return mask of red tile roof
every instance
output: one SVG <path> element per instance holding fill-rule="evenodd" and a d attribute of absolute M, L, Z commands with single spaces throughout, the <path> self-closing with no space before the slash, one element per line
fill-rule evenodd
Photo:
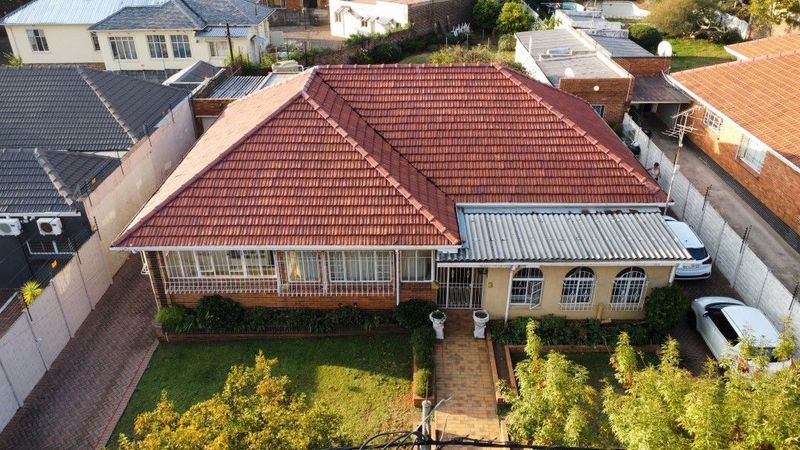
<path fill-rule="evenodd" d="M 652 203 L 664 200 L 664 194 L 601 118 L 584 101 L 501 67 L 471 65 L 467 66 L 322 66 L 231 104 L 118 239 L 114 246 L 140 248 L 183 246 L 378 246 L 457 245 L 460 241 L 454 203 Z"/>
<path fill-rule="evenodd" d="M 757 58 L 752 60 L 740 61 L 674 73 L 670 76 L 692 93 L 708 103 L 777 152 L 796 165 L 800 166 L 800 151 L 794 131 L 800 128 L 800 52 Z"/>
<path fill-rule="evenodd" d="M 726 48 L 747 58 L 753 58 L 800 50 L 800 33 L 771 37 L 744 42 L 727 46 Z"/>

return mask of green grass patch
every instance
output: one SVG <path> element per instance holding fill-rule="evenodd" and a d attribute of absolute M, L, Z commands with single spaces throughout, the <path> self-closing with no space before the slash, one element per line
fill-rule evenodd
<path fill-rule="evenodd" d="M 154 409 L 162 390 L 166 390 L 169 397 L 180 411 L 185 411 L 191 404 L 207 399 L 221 389 L 231 365 L 254 365 L 254 357 L 261 350 L 267 358 L 278 358 L 277 373 L 290 377 L 292 389 L 304 393 L 309 401 L 324 403 L 343 417 L 343 431 L 355 444 L 380 431 L 409 429 L 418 418 L 417 410 L 410 405 L 411 379 L 411 351 L 408 335 L 396 336 L 253 340 L 211 343 L 162 343 L 156 351 L 115 429 L 109 444 L 115 448 L 119 432 L 132 437 L 134 421 L 137 414 Z"/>
<path fill-rule="evenodd" d="M 427 64 L 429 61 L 431 55 L 431 51 L 422 53 L 411 55 L 404 58 L 398 63 L 402 64 Z"/>
<path fill-rule="evenodd" d="M 706 66 L 728 62 L 736 59 L 726 52 L 721 44 L 716 44 L 707 40 L 702 39 L 680 38 L 667 38 L 673 49 L 671 72 L 676 72 Z"/>

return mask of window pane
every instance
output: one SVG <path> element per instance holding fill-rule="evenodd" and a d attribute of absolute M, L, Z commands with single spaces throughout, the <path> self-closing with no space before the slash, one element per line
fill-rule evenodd
<path fill-rule="evenodd" d="M 166 42 L 166 38 L 162 35 L 148 35 L 147 37 L 149 50 L 151 58 L 160 59 L 167 58 L 168 56 Z"/>
<path fill-rule="evenodd" d="M 211 276 L 215 275 L 214 263 L 212 256 L 212 252 L 208 251 L 195 251 L 195 257 L 196 257 L 199 270 L 201 276 Z"/>
<path fill-rule="evenodd" d="M 137 58 L 134 42 L 132 37 L 110 37 L 109 39 L 114 59 L 123 60 L 129 60 Z"/>
<path fill-rule="evenodd" d="M 182 277 L 183 273 L 181 269 L 181 264 L 179 254 L 178 252 L 173 251 L 171 252 L 165 252 L 164 255 L 168 278 Z"/>
<path fill-rule="evenodd" d="M 189 41 L 187 35 L 171 35 L 170 40 L 172 45 L 173 55 L 176 58 L 187 58 L 191 57 L 191 51 Z"/>
<path fill-rule="evenodd" d="M 91 31 L 90 35 L 93 47 L 95 51 L 100 51 L 100 45 L 98 37 L 96 33 Z"/>
<path fill-rule="evenodd" d="M 38 29 L 25 30 L 27 35 L 33 51 L 36 52 L 44 52 L 49 51 L 48 44 L 45 35 L 44 30 Z"/>
<path fill-rule="evenodd" d="M 181 251 L 177 253 L 179 253 L 183 269 L 184 277 L 197 277 L 197 271 L 194 254 L 190 251 Z"/>
<path fill-rule="evenodd" d="M 402 281 L 431 281 L 431 274 L 433 263 L 432 252 L 425 250 L 414 250 L 410 251 L 405 251 L 401 252 Z"/>
<path fill-rule="evenodd" d="M 274 260 L 272 252 L 267 250 L 260 250 L 259 252 L 261 267 L 261 272 L 263 276 L 271 277 L 275 277 L 276 274 Z"/>
<path fill-rule="evenodd" d="M 286 263 L 288 278 L 290 282 L 318 281 L 319 277 L 317 262 L 317 256 L 315 252 L 309 251 L 290 251 L 286 253 Z"/>

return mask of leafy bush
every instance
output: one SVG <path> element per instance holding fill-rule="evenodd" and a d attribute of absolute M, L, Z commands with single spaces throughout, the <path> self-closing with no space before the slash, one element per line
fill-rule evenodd
<path fill-rule="evenodd" d="M 231 299 L 223 297 L 219 295 L 203 296 L 199 301 L 195 313 L 198 326 L 203 329 L 218 331 L 235 329 L 241 318 L 243 313 L 243 309 L 241 305 Z"/>
<path fill-rule="evenodd" d="M 437 309 L 435 304 L 428 301 L 415 299 L 403 302 L 396 306 L 394 311 L 397 322 L 402 326 L 408 329 L 413 329 L 419 327 L 429 326 L 430 322 L 428 317 L 430 313 Z"/>
<path fill-rule="evenodd" d="M 683 290 L 676 286 L 666 286 L 653 289 L 650 294 L 645 300 L 645 317 L 652 334 L 659 335 L 664 335 L 680 321 L 684 319 L 689 309 L 689 300 Z"/>
<path fill-rule="evenodd" d="M 432 370 L 427 368 L 420 368 L 415 371 L 413 378 L 414 386 L 414 393 L 419 397 L 425 397 L 429 395 L 432 391 Z"/>
<path fill-rule="evenodd" d="M 614 345 L 620 332 L 625 330 L 631 336 L 631 340 L 634 345 L 652 344 L 661 342 L 663 334 L 653 333 L 649 326 L 638 323 L 627 323 L 604 325 L 597 320 L 592 319 L 584 320 L 568 320 L 562 316 L 546 315 L 538 319 L 539 323 L 537 334 L 545 345 Z M 500 321 L 490 321 L 490 327 L 494 342 L 505 345 L 521 345 L 526 343 L 526 330 L 527 324 L 534 319 L 526 316 L 510 320 L 507 325 Z"/>
<path fill-rule="evenodd" d="M 347 48 L 365 47 L 370 41 L 374 40 L 379 39 L 384 36 L 384 34 L 378 33 L 362 34 L 364 33 L 358 33 L 349 36 L 345 41 L 343 45 Z"/>
<path fill-rule="evenodd" d="M 399 45 L 403 53 L 406 55 L 418 53 L 428 50 L 433 46 L 437 46 L 443 43 L 443 39 L 442 36 L 434 33 L 430 33 L 420 36 L 413 36 L 400 42 Z"/>
<path fill-rule="evenodd" d="M 473 8 L 472 15 L 472 22 L 485 31 L 492 31 L 496 25 L 501 8 L 500 3 L 496 0 L 477 0 Z"/>
<path fill-rule="evenodd" d="M 516 37 L 512 34 L 506 34 L 501 36 L 498 40 L 498 49 L 501 51 L 514 51 L 516 44 Z"/>
<path fill-rule="evenodd" d="M 652 52 L 653 52 L 657 49 L 658 45 L 663 39 L 662 33 L 654 27 L 650 25 L 642 23 L 638 23 L 632 25 L 629 29 L 629 38 L 642 47 Z"/>
<path fill-rule="evenodd" d="M 509 0 L 504 3 L 498 16 L 496 29 L 498 33 L 506 34 L 507 33 L 513 33 L 530 30 L 534 22 L 534 17 L 527 11 L 519 0 Z"/>
<path fill-rule="evenodd" d="M 368 53 L 368 54 L 372 62 L 380 64 L 387 63 L 391 63 L 399 61 L 403 58 L 403 52 L 399 45 L 392 43 L 387 43 L 374 46 Z"/>
<path fill-rule="evenodd" d="M 228 56 L 225 61 L 225 66 L 233 67 L 237 67 L 241 68 L 241 75 L 258 75 L 262 73 L 262 71 L 259 66 L 251 61 L 248 55 L 239 52 L 232 55 L 234 57 Z"/>
<path fill-rule="evenodd" d="M 736 29 L 730 29 L 729 30 L 719 31 L 711 33 L 710 37 L 713 42 L 722 45 L 727 45 L 739 43 L 743 40 L 741 36 Z"/>
<path fill-rule="evenodd" d="M 362 48 L 357 50 L 354 55 L 349 58 L 349 62 L 352 64 L 372 64 L 372 59 L 368 51 Z"/>
<path fill-rule="evenodd" d="M 431 327 L 420 327 L 412 330 L 410 340 L 414 360 L 417 368 L 427 368 L 432 369 L 434 366 L 434 361 L 435 333 Z"/>
<path fill-rule="evenodd" d="M 155 319 L 165 328 L 172 331 L 185 331 L 191 328 L 193 324 L 193 314 L 191 310 L 181 305 L 172 305 L 159 308 Z"/>

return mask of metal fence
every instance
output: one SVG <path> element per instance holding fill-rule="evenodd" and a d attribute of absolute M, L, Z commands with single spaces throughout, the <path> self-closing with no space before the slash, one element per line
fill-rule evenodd
<path fill-rule="evenodd" d="M 800 307 L 795 304 L 798 296 L 798 288 L 788 289 L 772 273 L 769 267 L 752 251 L 747 242 L 747 233 L 741 237 L 709 203 L 707 193 L 697 189 L 679 170 L 675 175 L 671 191 L 672 209 L 679 218 L 690 225 L 704 243 L 717 268 L 728 280 L 744 302 L 760 309 L 780 328 L 784 319 L 788 318 L 794 329 L 800 333 Z M 626 115 L 623 122 L 624 129 L 641 148 L 640 160 L 645 167 L 652 167 L 657 161 L 661 169 L 661 175 L 658 182 L 664 190 L 668 190 L 674 167 L 672 162 L 663 153 L 630 117 Z"/>

